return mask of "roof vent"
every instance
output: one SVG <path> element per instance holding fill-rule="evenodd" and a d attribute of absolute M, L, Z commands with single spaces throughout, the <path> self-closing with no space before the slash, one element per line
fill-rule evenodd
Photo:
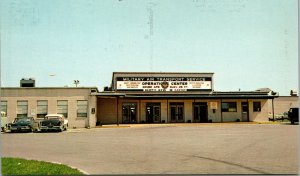
<path fill-rule="evenodd" d="M 95 89 L 91 89 L 91 93 L 96 93 L 98 91 Z"/>
<path fill-rule="evenodd" d="M 298 96 L 298 92 L 295 90 L 291 90 L 290 93 L 291 96 Z"/>
<path fill-rule="evenodd" d="M 28 78 L 30 79 L 22 78 L 20 81 L 20 87 L 35 87 L 35 82 L 34 78 Z"/>

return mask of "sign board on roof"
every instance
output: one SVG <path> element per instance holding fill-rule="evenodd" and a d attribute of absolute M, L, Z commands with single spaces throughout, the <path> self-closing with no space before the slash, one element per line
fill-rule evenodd
<path fill-rule="evenodd" d="M 116 89 L 120 91 L 190 91 L 211 90 L 212 88 L 212 81 L 211 77 L 117 77 L 116 80 Z"/>

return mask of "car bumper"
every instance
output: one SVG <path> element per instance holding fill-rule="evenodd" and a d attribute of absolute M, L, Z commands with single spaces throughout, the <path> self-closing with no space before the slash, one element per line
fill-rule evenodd
<path fill-rule="evenodd" d="M 27 126 L 18 126 L 14 127 L 16 126 L 11 126 L 10 129 L 12 131 L 30 131 L 31 129 L 31 127 Z"/>
<path fill-rule="evenodd" d="M 55 131 L 63 129 L 63 127 L 61 126 L 54 126 L 50 127 L 46 126 L 41 126 L 40 130 L 43 131 Z"/>

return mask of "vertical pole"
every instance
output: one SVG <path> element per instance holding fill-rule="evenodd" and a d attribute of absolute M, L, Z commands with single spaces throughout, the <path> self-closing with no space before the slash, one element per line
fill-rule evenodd
<path fill-rule="evenodd" d="M 141 100 L 139 98 L 139 108 L 138 106 L 139 110 L 138 119 L 138 123 L 140 123 L 141 119 Z"/>
<path fill-rule="evenodd" d="M 117 96 L 117 126 L 119 126 L 119 118 L 118 115 L 119 117 L 118 112 L 119 107 L 118 109 L 119 103 L 119 96 Z"/>
<path fill-rule="evenodd" d="M 274 97 L 272 100 L 272 111 L 273 119 L 273 123 L 275 120 L 274 116 L 275 118 L 274 113 Z"/>
<path fill-rule="evenodd" d="M 196 119 L 195 114 L 195 109 L 194 111 L 195 103 L 195 98 L 192 106 L 193 118 L 193 122 L 197 122 L 194 120 Z M 199 113 L 199 112 L 198 111 L 198 113 Z M 199 120 L 200 120 L 200 119 L 199 118 Z"/>
<path fill-rule="evenodd" d="M 169 103 L 167 98 L 167 122 L 165 123 L 169 123 L 169 116 L 168 118 L 169 114 Z"/>
<path fill-rule="evenodd" d="M 249 113 L 249 100 L 247 98 L 247 121 L 249 122 L 250 121 L 249 116 L 250 116 Z"/>

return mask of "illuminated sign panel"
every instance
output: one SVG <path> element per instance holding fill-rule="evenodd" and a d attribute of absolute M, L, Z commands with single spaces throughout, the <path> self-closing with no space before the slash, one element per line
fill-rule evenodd
<path fill-rule="evenodd" d="M 117 77 L 116 80 L 117 80 L 116 85 L 117 90 L 130 91 L 190 91 L 211 90 L 212 88 L 212 82 L 211 77 Z"/>

